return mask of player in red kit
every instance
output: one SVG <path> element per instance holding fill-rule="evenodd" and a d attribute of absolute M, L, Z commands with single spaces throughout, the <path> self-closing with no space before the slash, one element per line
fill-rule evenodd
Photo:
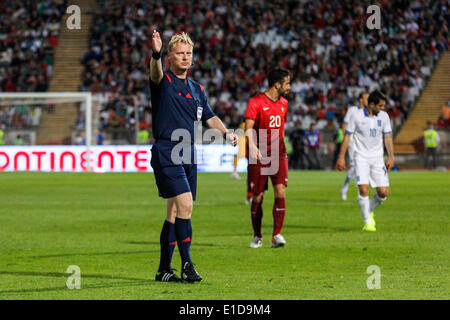
<path fill-rule="evenodd" d="M 259 173 L 259 168 L 257 163 L 251 164 L 249 158 L 249 156 L 248 137 L 245 137 L 246 149 L 246 151 L 245 156 L 248 162 L 247 169 L 247 197 L 246 204 L 250 204 L 252 203 L 253 195 L 253 191 L 257 181 L 259 178 L 258 171 Z M 268 186 L 267 181 L 265 187 L 264 191 L 268 189 Z"/>
<path fill-rule="evenodd" d="M 274 189 L 275 199 L 273 209 L 273 216 L 274 222 L 272 240 L 272 247 L 282 247 L 287 243 L 281 233 L 286 210 L 285 199 L 285 188 L 288 182 L 288 162 L 286 148 L 284 142 L 284 125 L 287 117 L 288 103 L 282 95 L 290 91 L 290 76 L 288 71 L 280 69 L 275 69 L 269 72 L 268 78 L 269 90 L 250 98 L 245 115 L 245 130 L 249 145 L 249 163 L 253 165 L 252 179 L 254 183 L 251 210 L 251 217 L 254 234 L 250 247 L 257 248 L 262 247 L 262 223 L 263 211 L 262 207 L 264 192 L 267 188 L 268 179 L 270 176 Z"/>

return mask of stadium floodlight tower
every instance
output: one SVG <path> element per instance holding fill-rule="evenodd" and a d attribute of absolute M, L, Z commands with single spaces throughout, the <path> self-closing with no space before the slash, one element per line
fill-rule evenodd
<path fill-rule="evenodd" d="M 92 104 L 93 98 L 91 92 L 0 92 L 0 106 L 29 105 L 38 105 L 72 103 L 85 103 L 85 128 L 86 150 L 86 170 L 90 172 L 90 152 L 92 133 Z"/>

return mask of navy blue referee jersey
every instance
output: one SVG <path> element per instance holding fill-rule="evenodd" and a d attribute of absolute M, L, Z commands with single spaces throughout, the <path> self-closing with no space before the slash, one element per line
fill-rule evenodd
<path fill-rule="evenodd" d="M 186 129 L 190 132 L 192 145 L 194 142 L 194 122 L 197 121 L 207 120 L 215 116 L 208 102 L 204 89 L 200 84 L 193 80 L 188 78 L 184 79 L 178 79 L 170 70 L 164 73 L 163 78 L 157 86 L 151 81 L 150 82 L 152 109 L 152 125 L 153 135 L 156 141 L 161 140 L 171 140 L 171 136 L 173 131 L 180 128 Z"/>
<path fill-rule="evenodd" d="M 155 141 L 151 151 L 151 162 L 160 196 L 164 198 L 170 198 L 186 192 L 191 192 L 194 200 L 196 196 L 197 168 L 195 156 L 194 135 L 196 121 L 205 121 L 215 116 L 209 104 L 203 87 L 191 79 L 179 79 L 170 70 L 164 73 L 163 78 L 157 86 L 150 80 L 152 111 L 152 128 Z M 182 153 L 189 150 L 189 162 L 181 162 L 172 160 L 172 150 L 181 141 L 171 141 L 172 133 L 178 129 L 185 129 L 190 135 L 190 141 L 183 141 L 191 146 L 187 148 L 181 148 L 178 160 L 186 159 Z"/>

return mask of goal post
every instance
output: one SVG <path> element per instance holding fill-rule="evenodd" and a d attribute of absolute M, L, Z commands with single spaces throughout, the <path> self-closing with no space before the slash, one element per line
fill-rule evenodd
<path fill-rule="evenodd" d="M 26 104 L 30 105 L 54 103 L 85 103 L 85 135 L 86 157 L 86 167 L 87 171 L 91 171 L 90 164 L 90 154 L 92 135 L 92 104 L 93 98 L 91 92 L 0 92 L 0 106 L 5 105 L 17 105 Z"/>

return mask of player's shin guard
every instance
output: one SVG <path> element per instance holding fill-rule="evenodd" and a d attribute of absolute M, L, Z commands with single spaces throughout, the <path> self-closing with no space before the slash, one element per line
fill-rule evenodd
<path fill-rule="evenodd" d="M 375 193 L 372 198 L 370 202 L 370 212 L 373 212 L 378 206 L 382 204 L 382 202 L 386 200 L 387 198 L 388 197 L 382 198 L 381 199 L 377 193 Z"/>
<path fill-rule="evenodd" d="M 369 198 L 368 196 L 364 197 L 358 194 L 358 201 L 362 217 L 364 221 L 364 223 L 366 223 L 370 222 L 370 203 Z"/>
<path fill-rule="evenodd" d="M 285 198 L 275 198 L 273 209 L 274 226 L 273 231 L 273 235 L 280 234 L 283 226 L 286 208 L 285 203 Z"/>
<path fill-rule="evenodd" d="M 171 223 L 166 220 L 164 223 L 160 236 L 160 250 L 161 248 L 160 263 L 158 272 L 166 271 L 170 271 L 172 258 L 175 246 L 177 244 L 175 232 L 175 225 Z"/>
<path fill-rule="evenodd" d="M 175 223 L 175 233 L 180 255 L 182 262 L 182 266 L 186 262 L 192 263 L 190 256 L 190 250 L 192 235 L 192 229 L 191 220 L 189 219 L 176 218 Z"/>
<path fill-rule="evenodd" d="M 251 215 L 252 225 L 254 232 L 254 236 L 256 236 L 260 238 L 262 238 L 262 218 L 263 216 L 262 201 L 259 203 L 253 201 L 251 205 Z"/>

